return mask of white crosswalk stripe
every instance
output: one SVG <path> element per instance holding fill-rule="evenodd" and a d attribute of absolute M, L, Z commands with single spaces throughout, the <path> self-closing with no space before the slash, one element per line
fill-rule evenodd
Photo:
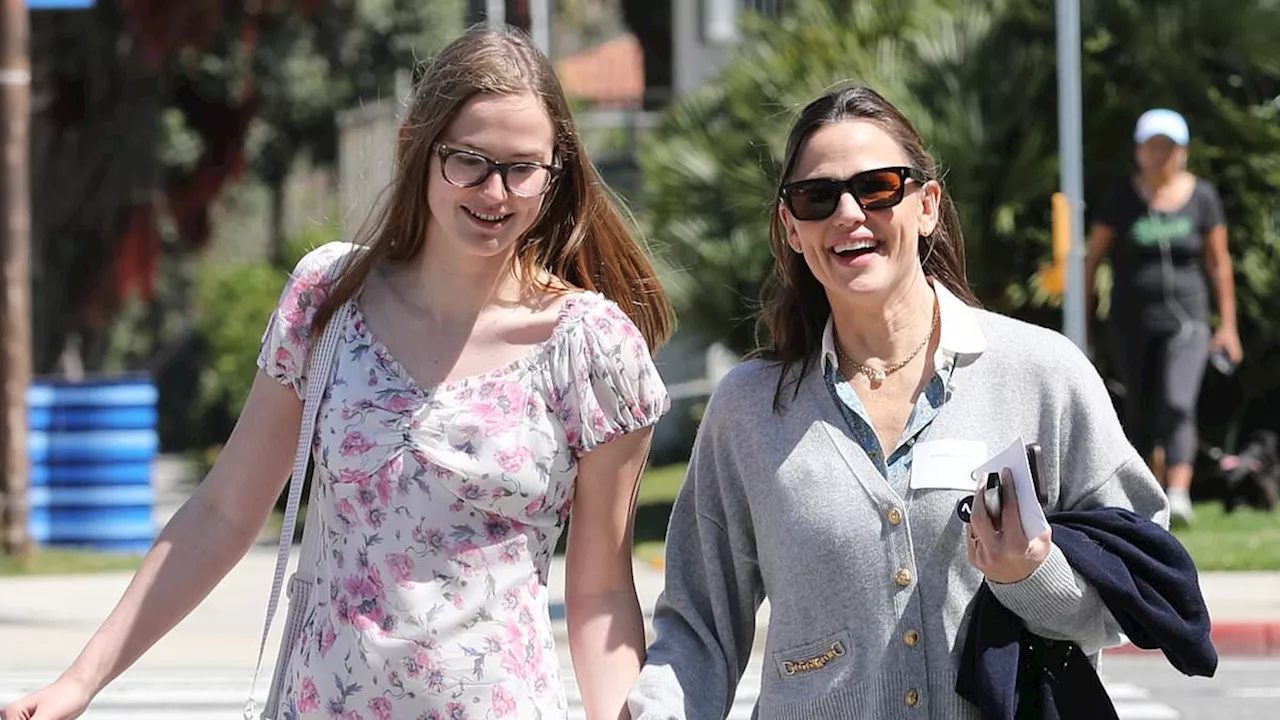
<path fill-rule="evenodd" d="M 134 669 L 123 674 L 97 697 L 82 718 L 86 720 L 156 720 L 167 717 L 177 720 L 223 720 L 239 718 L 248 695 L 252 669 L 168 670 Z M 0 706 L 42 687 L 56 677 L 57 673 L 34 672 L 0 673 Z M 260 703 L 265 698 L 269 672 L 265 672 L 255 696 Z"/>
<path fill-rule="evenodd" d="M 758 664 L 752 663 L 748 668 L 739 686 L 734 703 L 726 720 L 750 720 L 759 693 L 760 681 L 760 673 Z M 587 720 L 581 704 L 581 698 L 571 670 L 565 669 L 564 681 L 566 696 L 570 709 L 569 720 Z"/>
<path fill-rule="evenodd" d="M 88 720 L 222 720 L 240 717 L 252 672 L 247 669 L 174 670 L 136 669 L 125 673 L 101 693 L 83 719 Z M 1153 700 L 1145 689 L 1127 683 L 1108 683 L 1107 688 L 1122 720 L 1178 720 L 1181 716 L 1177 710 Z M 0 706 L 41 687 L 56 676 L 56 672 L 0 673 Z M 751 663 L 744 677 L 728 720 L 749 720 L 758 695 L 760 680 L 759 663 Z M 570 667 L 564 668 L 565 688 L 570 707 L 570 720 L 585 720 L 581 698 Z M 265 696 L 265 685 L 270 674 L 265 671 L 256 695 L 260 703 Z"/>
<path fill-rule="evenodd" d="M 1117 713 L 1122 720 L 1176 720 L 1180 717 L 1180 713 L 1171 707 L 1150 700 L 1150 692 L 1138 686 L 1126 683 L 1105 683 L 1106 688 L 1117 710 Z"/>

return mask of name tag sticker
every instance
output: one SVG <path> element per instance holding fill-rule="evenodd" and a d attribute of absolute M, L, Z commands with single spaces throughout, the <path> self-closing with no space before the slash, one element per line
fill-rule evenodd
<path fill-rule="evenodd" d="M 967 440 L 942 439 L 918 442 L 912 452 L 912 463 L 909 487 L 916 490 L 929 489 L 947 489 L 974 492 L 978 482 L 972 478 L 972 471 L 988 459 L 986 442 Z"/>

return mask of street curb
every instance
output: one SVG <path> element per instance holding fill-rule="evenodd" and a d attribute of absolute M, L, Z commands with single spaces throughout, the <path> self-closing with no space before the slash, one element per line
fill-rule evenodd
<path fill-rule="evenodd" d="M 1280 657 L 1280 621 L 1227 621 L 1212 623 L 1211 638 L 1219 657 Z M 1143 650 L 1131 644 L 1127 644 L 1119 647 L 1107 649 L 1104 655 L 1139 655 L 1161 652 L 1157 650 Z"/>

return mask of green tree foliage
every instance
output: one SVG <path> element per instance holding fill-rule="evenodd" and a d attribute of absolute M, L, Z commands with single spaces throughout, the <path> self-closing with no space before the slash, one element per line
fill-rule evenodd
<path fill-rule="evenodd" d="M 296 161 L 304 157 L 314 165 L 331 166 L 337 161 L 338 138 L 337 115 L 345 109 L 395 96 L 397 74 L 408 73 L 463 29 L 464 0 L 364 0 L 329 0 L 310 18 L 296 13 L 276 16 L 253 58 L 252 71 L 262 102 L 253 127 L 249 152 L 254 173 L 273 193 L 267 234 L 273 260 L 284 265 L 283 186 Z"/>
<path fill-rule="evenodd" d="M 258 372 L 257 363 L 262 335 L 287 283 L 289 271 L 267 258 L 224 266 L 205 265 L 197 274 L 194 284 L 196 311 L 195 326 L 199 359 L 185 405 L 169 411 L 182 426 L 178 446 L 189 451 L 202 475 L 211 467 L 242 409 Z M 313 225 L 291 237 L 285 248 L 284 262 L 290 270 L 310 250 L 339 238 L 339 227 L 332 225 Z M 277 501 L 277 507 L 283 508 L 283 494 Z"/>
<path fill-rule="evenodd" d="M 254 147 L 255 170 L 265 179 L 272 180 L 288 172 L 294 156 L 306 150 L 316 164 L 329 165 L 337 160 L 336 114 L 354 106 L 395 96 L 397 73 L 409 72 L 463 30 L 464 0 L 362 0 L 329 0 L 313 18 L 284 14 L 277 19 L 281 25 L 255 56 L 254 69 L 263 99 Z"/>
<path fill-rule="evenodd" d="M 258 261 L 205 269 L 197 278 L 196 289 L 198 311 L 196 327 L 205 349 L 206 357 L 192 409 L 196 419 L 208 412 L 225 412 L 233 418 L 239 415 L 254 379 L 261 338 L 288 278 L 288 272 L 268 262 Z M 325 230 L 318 226 L 314 232 L 296 237 L 288 246 L 287 264 L 291 267 L 310 249 L 337 237 L 324 237 Z"/>

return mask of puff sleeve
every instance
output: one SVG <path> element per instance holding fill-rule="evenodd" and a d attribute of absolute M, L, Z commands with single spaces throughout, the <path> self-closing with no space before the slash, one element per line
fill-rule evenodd
<path fill-rule="evenodd" d="M 576 455 L 581 455 L 626 433 L 654 425 L 670 407 L 669 395 L 653 361 L 649 347 L 637 327 L 616 304 L 602 296 L 591 293 L 580 299 L 581 306 L 564 342 L 556 348 L 560 356 L 552 365 L 553 392 L 569 443 Z"/>
<path fill-rule="evenodd" d="M 348 243 L 333 242 L 323 245 L 311 251 L 298 262 L 287 281 L 275 310 L 271 316 L 262 337 L 257 364 L 266 374 L 295 391 L 301 400 L 305 396 L 305 376 L 308 351 L 312 338 L 311 325 L 317 310 L 326 298 L 330 288 L 329 278 L 339 260 L 346 256 L 352 246 Z"/>

